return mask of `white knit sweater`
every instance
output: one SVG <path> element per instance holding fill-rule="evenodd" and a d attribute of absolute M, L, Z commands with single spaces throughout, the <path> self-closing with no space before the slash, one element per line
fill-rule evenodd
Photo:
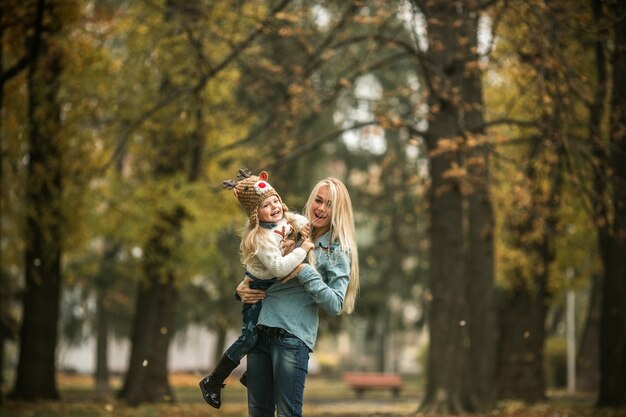
<path fill-rule="evenodd" d="M 288 216 L 296 225 L 300 229 L 309 222 L 307 218 L 301 215 L 294 213 L 285 213 L 285 215 L 275 226 L 270 229 L 262 228 L 260 232 L 257 236 L 257 253 L 247 265 L 245 265 L 248 272 L 258 279 L 266 280 L 286 277 L 298 265 L 305 259 L 307 252 L 303 249 L 298 247 L 288 254 L 283 256 L 283 252 L 281 246 L 281 242 L 291 234 L 292 228 L 287 219 Z"/>

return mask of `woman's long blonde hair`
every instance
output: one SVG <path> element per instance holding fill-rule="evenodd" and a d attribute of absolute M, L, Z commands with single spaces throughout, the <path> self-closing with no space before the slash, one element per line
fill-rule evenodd
<path fill-rule="evenodd" d="M 327 186 L 329 191 L 329 197 L 332 209 L 331 223 L 330 228 L 330 242 L 339 242 L 341 246 L 341 250 L 349 255 L 351 264 L 350 265 L 349 283 L 346 295 L 344 300 L 342 312 L 349 314 L 354 311 L 355 304 L 359 289 L 359 272 L 358 251 L 356 243 L 355 229 L 351 199 L 347 189 L 341 181 L 333 177 L 329 177 L 317 183 L 314 187 L 304 208 L 304 212 L 309 219 L 313 218 L 310 211 L 313 202 L 318 194 L 319 189 L 323 186 Z"/>

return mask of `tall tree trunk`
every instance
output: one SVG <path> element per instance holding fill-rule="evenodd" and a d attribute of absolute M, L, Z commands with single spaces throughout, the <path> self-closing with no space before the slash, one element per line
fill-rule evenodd
<path fill-rule="evenodd" d="M 594 43 L 596 78 L 596 86 L 593 100 L 590 105 L 589 112 L 589 138 L 595 163 L 593 167 L 593 179 L 592 204 L 593 214 L 597 230 L 597 239 L 598 249 L 603 265 L 602 274 L 594 278 L 591 284 L 589 306 L 579 350 L 576 367 L 576 388 L 585 391 L 597 391 L 599 387 L 599 357 L 600 345 L 599 338 L 603 282 L 609 260 L 608 256 L 610 244 L 610 230 L 611 222 L 609 214 L 609 202 L 607 195 L 609 177 L 608 170 L 608 152 L 605 140 L 602 136 L 602 121 L 605 116 L 605 107 L 608 77 L 607 75 L 606 44 L 609 38 L 605 17 L 602 8 L 602 0 L 591 0 L 591 7 L 593 14 L 595 26 L 599 28 Z"/>
<path fill-rule="evenodd" d="M 4 271 L 4 264 L 0 256 L 0 355 L 0 370 L 4 370 L 5 342 L 9 336 L 5 330 L 5 324 L 8 320 L 9 316 L 8 311 L 8 298 L 6 292 L 9 286 L 8 275 Z M 3 223 L 4 203 L 4 192 L 3 190 L 4 184 L 2 180 L 4 173 L 5 149 L 4 140 L 3 117 L 0 117 L 0 227 Z M 4 73 L 4 18 L 6 15 L 6 10 L 5 1 L 0 4 L 0 74 Z M 0 372 L 0 405 L 3 405 L 5 401 L 4 380 L 4 372 Z M 4 115 L 4 82 L 0 86 L 0 115 Z"/>
<path fill-rule="evenodd" d="M 392 332 L 390 324 L 392 319 L 390 312 L 389 305 L 385 304 L 380 314 L 376 317 L 376 319 L 373 330 L 374 336 L 372 346 L 374 353 L 374 371 L 379 372 L 386 372 L 387 343 L 391 336 Z"/>
<path fill-rule="evenodd" d="M 106 300 L 106 290 L 99 290 L 97 294 L 96 340 L 96 363 L 94 379 L 95 379 L 96 391 L 100 396 L 106 396 L 110 391 L 108 362 L 109 322 L 109 313 Z"/>
<path fill-rule="evenodd" d="M 55 373 L 55 360 L 61 284 L 62 222 L 61 210 L 62 190 L 62 156 L 60 130 L 61 125 L 58 95 L 64 63 L 61 48 L 55 47 L 53 37 L 61 31 L 63 24 L 57 2 L 47 2 L 39 0 L 37 4 L 36 19 L 33 30 L 27 79 L 28 90 L 29 156 L 26 191 L 25 287 L 23 298 L 23 314 L 20 335 L 19 360 L 15 385 L 10 397 L 27 400 L 59 398 Z M 47 22 L 44 30 L 44 15 Z"/>
<path fill-rule="evenodd" d="M 549 271 L 555 256 L 554 243 L 559 205 L 562 188 L 562 175 L 559 167 L 553 167 L 549 190 L 544 191 L 538 179 L 535 164 L 546 165 L 546 161 L 538 161 L 544 157 L 542 152 L 549 152 L 540 143 L 536 143 L 530 155 L 527 177 L 532 189 L 531 200 L 521 213 L 508 219 L 508 227 L 513 237 L 513 245 L 528 254 L 531 267 L 525 270 L 515 270 L 510 280 L 511 288 L 504 291 L 499 310 L 499 336 L 496 380 L 498 399 L 516 399 L 531 403 L 543 401 L 545 397 L 544 346 L 546 333 L 545 324 L 550 296 L 548 289 Z M 536 232 L 535 228 L 542 222 L 541 237 L 529 243 L 529 236 Z M 543 137 L 552 137 L 548 132 Z"/>
<path fill-rule="evenodd" d="M 444 0 L 425 2 L 421 7 L 427 21 L 429 47 L 425 57 L 426 76 L 429 81 L 429 123 L 427 135 L 427 143 L 430 153 L 430 170 L 431 184 L 429 192 L 430 230 L 430 289 L 432 297 L 429 307 L 429 324 L 430 340 L 427 385 L 421 411 L 426 412 L 456 413 L 465 411 L 466 407 L 461 375 L 465 375 L 467 337 L 466 278 L 464 260 L 464 241 L 463 202 L 460 179 L 456 173 L 461 163 L 459 150 L 461 133 L 459 129 L 460 81 L 464 69 L 459 41 L 462 34 L 455 22 L 461 17 L 455 3 Z"/>
<path fill-rule="evenodd" d="M 486 411 L 493 407 L 494 401 L 496 328 L 494 312 L 494 216 L 490 191 L 491 185 L 489 170 L 490 160 L 489 154 L 490 150 L 484 132 L 482 73 L 478 54 L 474 53 L 473 58 L 467 61 L 463 81 L 463 115 L 464 128 L 467 132 L 467 158 L 466 162 L 469 185 L 467 192 L 468 228 L 467 251 L 467 273 L 470 278 L 467 286 L 468 312 L 468 328 L 470 341 L 468 374 L 465 389 L 475 411 Z M 478 36 L 477 31 L 480 14 L 466 10 L 463 26 L 470 51 L 478 51 Z"/>
<path fill-rule="evenodd" d="M 105 237 L 105 248 L 96 282 L 96 355 L 96 365 L 94 377 L 96 385 L 96 390 L 99 395 L 106 396 L 110 391 L 110 376 L 108 362 L 109 328 L 110 310 L 109 294 L 111 282 L 115 279 L 115 271 L 114 264 L 119 253 L 120 248 L 119 244 L 114 243 L 110 237 Z"/>
<path fill-rule="evenodd" d="M 546 226 L 540 241 L 530 247 L 529 252 L 536 261 L 536 266 L 532 267 L 530 283 L 516 287 L 505 296 L 500 314 L 497 385 L 499 389 L 498 395 L 500 399 L 517 399 L 531 403 L 543 401 L 545 397 L 544 347 L 546 335 L 545 324 L 550 296 L 548 285 L 550 267 L 555 257 L 553 241 L 555 237 L 556 219 L 561 190 L 561 177 L 558 170 L 548 197 L 549 201 L 544 213 Z M 525 236 L 535 222 L 528 222 L 523 226 L 524 232 L 520 233 L 520 237 Z M 535 220 L 539 217 L 534 214 L 528 220 Z M 535 195 L 535 204 L 542 198 Z M 542 210 L 534 205 L 531 210 Z M 517 282 L 521 282 L 525 279 L 520 276 Z M 521 239 L 518 243 L 523 244 Z"/>
<path fill-rule="evenodd" d="M 457 153 L 451 153 L 444 156 L 431 158 L 430 220 L 431 224 L 430 273 L 430 288 L 432 297 L 430 305 L 429 320 L 430 344 L 428 358 L 428 376 L 426 393 L 421 411 L 428 412 L 457 413 L 465 410 L 462 398 L 462 379 L 457 376 L 464 371 L 466 364 L 464 342 L 467 337 L 466 324 L 465 285 L 465 277 L 463 265 L 463 243 L 462 200 L 458 186 L 454 181 L 445 178 L 445 172 L 452 168 Z M 444 121 L 443 114 L 438 120 Z"/>
<path fill-rule="evenodd" d="M 227 332 L 228 328 L 225 326 L 218 326 L 216 329 L 217 337 L 215 345 L 216 348 L 213 354 L 211 367 L 215 367 L 224 353 L 228 347 L 226 344 L 227 337 Z M 218 321 L 224 324 L 228 323 L 227 319 L 225 318 L 218 319 Z"/>
<path fill-rule="evenodd" d="M 498 389 L 497 395 L 498 399 L 516 399 L 531 403 L 541 401 L 545 398 L 545 387 L 543 367 L 543 347 L 545 336 L 544 323 L 546 311 L 544 300 L 546 296 L 546 290 L 545 283 L 537 282 L 534 291 L 522 289 L 506 292 L 502 298 L 498 318 L 499 329 L 497 375 L 496 385 Z M 524 281 L 523 273 L 519 272 L 519 280 Z"/>
<path fill-rule="evenodd" d="M 577 390 L 590 392 L 598 390 L 599 384 L 599 332 L 602 300 L 601 302 L 601 294 L 603 275 L 597 275 L 592 281 L 590 293 L 590 298 L 586 320 L 579 347 L 576 365 L 576 386 Z"/>
<path fill-rule="evenodd" d="M 180 208 L 167 216 L 163 215 L 145 248 L 144 259 L 144 282 L 140 284 L 138 291 L 131 336 L 132 350 L 128 369 L 122 389 L 119 396 L 131 404 L 138 404 L 148 402 L 174 402 L 174 397 L 168 379 L 167 360 L 169 345 L 172 334 L 177 292 L 174 283 L 175 279 L 173 274 L 166 264 L 172 255 L 172 237 L 179 241 L 183 212 Z"/>
<path fill-rule="evenodd" d="M 613 224 L 607 256 L 606 274 L 603 287 L 600 332 L 600 388 L 598 405 L 603 406 L 621 407 L 626 404 L 626 266 L 624 259 L 626 255 L 626 18 L 626 3 L 618 1 L 612 4 L 613 9 L 611 15 L 616 18 L 614 25 L 614 48 L 612 60 L 613 71 L 612 94 L 610 105 L 610 162 L 613 173 L 611 180 L 613 191 Z"/>
<path fill-rule="evenodd" d="M 167 362 L 169 346 L 174 330 L 173 326 L 177 300 L 176 277 L 171 265 L 175 253 L 182 239 L 182 226 L 188 215 L 184 207 L 179 204 L 170 209 L 162 208 L 154 224 L 151 236 L 144 248 L 143 270 L 145 279 L 139 286 L 132 330 L 132 348 L 130 361 L 124 384 L 119 396 L 132 404 L 148 402 L 171 402 L 175 400 L 169 383 Z M 201 152 L 203 148 L 204 130 L 201 96 L 196 96 L 191 99 L 192 105 L 184 111 L 194 115 L 195 130 L 184 137 L 176 134 L 176 130 L 169 125 L 151 135 L 156 153 L 153 164 L 152 178 L 165 181 L 184 176 L 190 183 L 199 178 L 202 168 Z M 164 10 L 164 22 L 170 22 L 177 18 L 189 19 L 190 24 L 198 15 L 195 1 L 181 0 L 167 0 Z M 170 94 L 173 83 L 169 68 L 164 68 L 160 89 L 164 95 Z"/>
<path fill-rule="evenodd" d="M 422 66 L 429 89 L 429 125 L 426 139 L 430 150 L 431 187 L 429 196 L 431 228 L 430 235 L 430 273 L 432 297 L 429 326 L 430 340 L 427 389 L 421 410 L 452 413 L 490 409 L 493 404 L 494 360 L 495 347 L 493 305 L 493 237 L 494 221 L 489 188 L 489 156 L 483 133 L 483 105 L 481 75 L 477 51 L 477 28 L 481 10 L 478 4 L 444 1 L 416 2 L 426 18 L 429 46 Z"/>

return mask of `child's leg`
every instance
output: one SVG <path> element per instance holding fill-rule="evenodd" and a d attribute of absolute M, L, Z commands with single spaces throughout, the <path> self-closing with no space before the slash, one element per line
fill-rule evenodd
<path fill-rule="evenodd" d="M 253 349 L 258 338 L 256 331 L 256 326 L 261 306 L 260 302 L 255 304 L 244 304 L 242 313 L 243 317 L 242 324 L 242 333 L 238 339 L 228 348 L 211 375 L 202 379 L 199 384 L 203 397 L 207 403 L 215 408 L 220 408 L 221 404 L 221 390 L 224 386 L 224 381 L 238 365 L 240 361 L 249 351 Z"/>
<path fill-rule="evenodd" d="M 225 354 L 234 362 L 239 363 L 244 356 L 255 347 L 258 337 L 258 331 L 256 328 L 258 321 L 262 302 L 254 304 L 245 304 L 242 313 L 243 317 L 242 324 L 242 332 L 238 339 L 227 349 Z"/>
<path fill-rule="evenodd" d="M 199 384 L 204 400 L 210 405 L 215 408 L 220 408 L 221 404 L 221 390 L 224 386 L 224 381 L 238 364 L 234 362 L 227 356 L 223 355 L 213 371 L 209 376 L 202 379 Z"/>

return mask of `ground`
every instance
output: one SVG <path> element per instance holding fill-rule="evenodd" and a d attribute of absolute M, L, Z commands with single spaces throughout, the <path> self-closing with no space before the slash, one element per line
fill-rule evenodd
<path fill-rule="evenodd" d="M 202 374 L 177 374 L 170 377 L 176 393 L 176 404 L 151 404 L 133 408 L 115 400 L 113 396 L 99 398 L 93 394 L 93 383 L 91 377 L 86 375 L 60 375 L 58 381 L 63 401 L 33 403 L 9 401 L 0 410 L 0 417 L 99 417 L 103 416 L 118 417 L 203 417 L 210 416 L 243 417 L 247 416 L 245 388 L 239 384 L 236 378 L 229 379 L 223 394 L 223 407 L 219 410 L 212 409 L 202 400 L 197 384 Z M 400 396 L 396 399 L 387 391 L 368 392 L 360 399 L 337 378 L 325 378 L 313 376 L 308 379 L 305 394 L 304 416 L 312 417 L 429 417 L 417 412 L 421 394 L 416 382 L 408 378 Z M 547 403 L 531 406 L 515 402 L 501 403 L 495 411 L 482 416 L 476 414 L 472 417 L 626 417 L 626 409 L 616 410 L 600 410 L 593 407 L 594 396 L 590 395 L 568 396 L 559 392 L 552 392 Z M 113 383 L 114 387 L 119 386 L 120 382 L 117 378 Z"/>

